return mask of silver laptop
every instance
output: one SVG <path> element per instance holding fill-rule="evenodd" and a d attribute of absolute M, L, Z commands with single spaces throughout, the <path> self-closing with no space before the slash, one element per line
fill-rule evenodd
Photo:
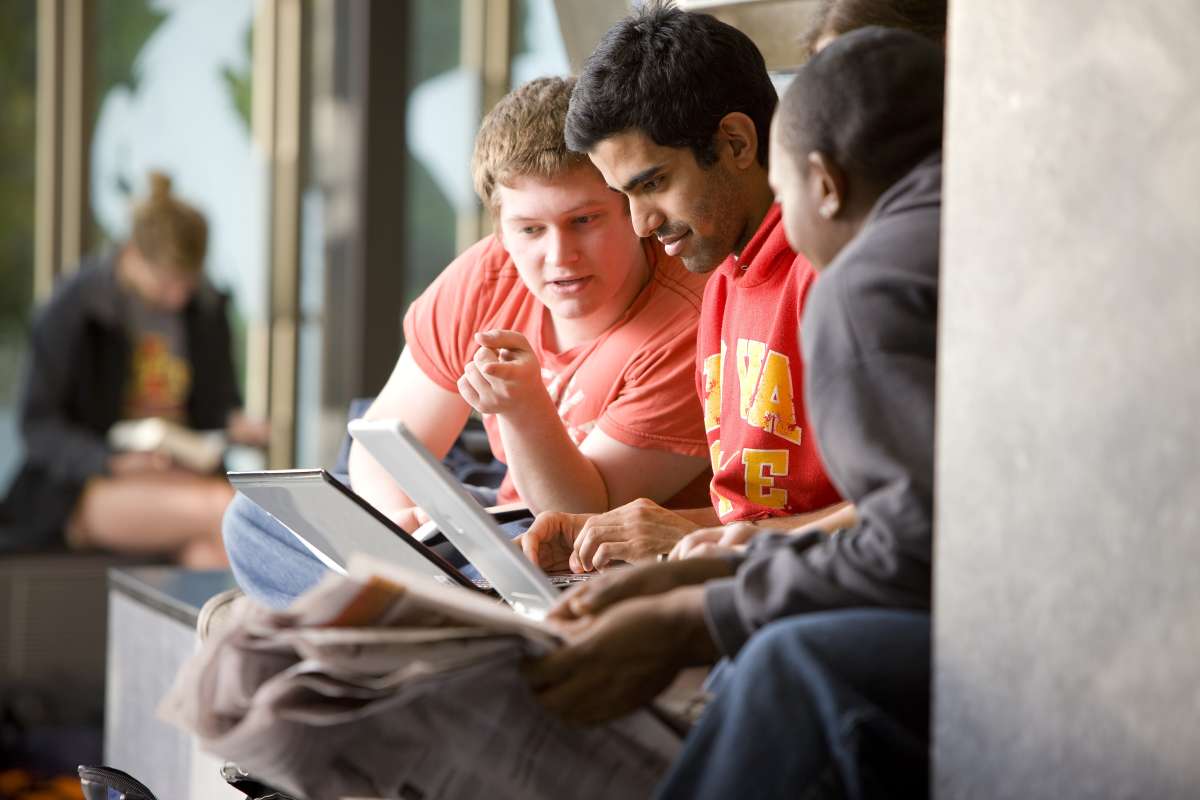
<path fill-rule="evenodd" d="M 316 557 L 332 570 L 346 575 L 351 554 L 361 552 L 390 563 L 396 563 L 440 582 L 487 591 L 486 583 L 472 581 L 432 549 L 408 534 L 346 486 L 321 469 L 300 469 L 227 473 L 231 484 L 282 524 Z"/>
<path fill-rule="evenodd" d="M 348 424 L 349 432 L 392 476 L 408 496 L 436 523 L 443 534 L 479 571 L 499 594 L 516 609 L 534 618 L 541 618 L 556 601 L 562 584 L 577 582 L 587 576 L 560 576 L 553 579 L 528 560 L 517 546 L 447 470 L 399 420 L 356 420 Z"/>

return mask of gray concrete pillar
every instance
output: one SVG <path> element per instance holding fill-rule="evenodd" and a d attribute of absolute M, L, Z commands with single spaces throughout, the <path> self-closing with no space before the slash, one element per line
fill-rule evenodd
<path fill-rule="evenodd" d="M 1194 0 L 953 0 L 951 5 L 939 385 L 935 605 L 935 785 L 937 798 L 1197 798 L 1200 791 L 1200 3 Z"/>

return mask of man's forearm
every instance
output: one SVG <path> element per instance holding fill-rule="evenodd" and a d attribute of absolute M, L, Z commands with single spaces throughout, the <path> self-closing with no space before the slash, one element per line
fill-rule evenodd
<path fill-rule="evenodd" d="M 393 519 L 399 511 L 412 507 L 413 503 L 387 471 L 357 442 L 353 442 L 349 454 L 348 467 L 351 485 L 357 494 L 386 516 Z"/>
<path fill-rule="evenodd" d="M 690 509 L 669 509 L 674 513 L 696 524 L 697 528 L 714 527 L 721 524 L 719 517 L 712 506 L 705 506 L 705 507 Z"/>
<path fill-rule="evenodd" d="M 535 513 L 548 510 L 575 513 L 594 513 L 609 510 L 607 487 L 598 469 L 579 449 L 569 436 L 551 403 L 544 408 L 515 420 L 505 415 L 497 415 L 510 475 L 522 499 Z"/>
<path fill-rule="evenodd" d="M 776 530 L 792 531 L 805 530 L 821 530 L 828 534 L 840 528 L 852 527 L 858 519 L 852 503 L 844 501 L 838 504 L 814 511 L 802 514 L 783 517 L 772 517 L 754 521 L 755 526 Z"/>

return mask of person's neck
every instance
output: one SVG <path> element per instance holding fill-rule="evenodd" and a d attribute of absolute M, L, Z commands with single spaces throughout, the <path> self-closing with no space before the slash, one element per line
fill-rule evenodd
<path fill-rule="evenodd" d="M 633 251 L 622 255 L 635 261 L 636 265 L 628 271 L 626 279 L 615 297 L 607 308 L 585 317 L 570 319 L 556 317 L 548 312 L 543 331 L 543 345 L 548 351 L 558 353 L 567 351 L 597 338 L 622 318 L 651 278 L 651 268 L 640 240 L 634 240 Z"/>
<path fill-rule="evenodd" d="M 882 193 L 878 191 L 869 190 L 853 196 L 845 209 L 838 219 L 839 236 L 840 240 L 839 252 L 855 238 L 866 224 L 872 213 Z"/>
<path fill-rule="evenodd" d="M 735 255 L 739 255 L 758 230 L 774 202 L 774 195 L 768 182 L 766 170 L 757 164 L 752 173 L 746 176 L 745 196 L 747 201 L 746 205 L 745 225 L 741 235 L 733 250 Z"/>

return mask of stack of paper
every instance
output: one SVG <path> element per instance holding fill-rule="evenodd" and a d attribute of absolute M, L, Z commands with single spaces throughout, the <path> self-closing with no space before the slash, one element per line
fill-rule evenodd
<path fill-rule="evenodd" d="M 383 564 L 353 561 L 350 578 L 333 575 L 283 613 L 251 606 L 226 631 L 208 642 L 181 672 L 159 710 L 160 716 L 198 735 L 205 748 L 279 788 L 313 800 L 344 797 L 413 798 L 599 798 L 648 796 L 682 745 L 678 734 L 647 710 L 611 724 L 590 729 L 570 728 L 542 710 L 519 673 L 520 661 L 559 645 L 549 630 L 481 597 Z"/>

